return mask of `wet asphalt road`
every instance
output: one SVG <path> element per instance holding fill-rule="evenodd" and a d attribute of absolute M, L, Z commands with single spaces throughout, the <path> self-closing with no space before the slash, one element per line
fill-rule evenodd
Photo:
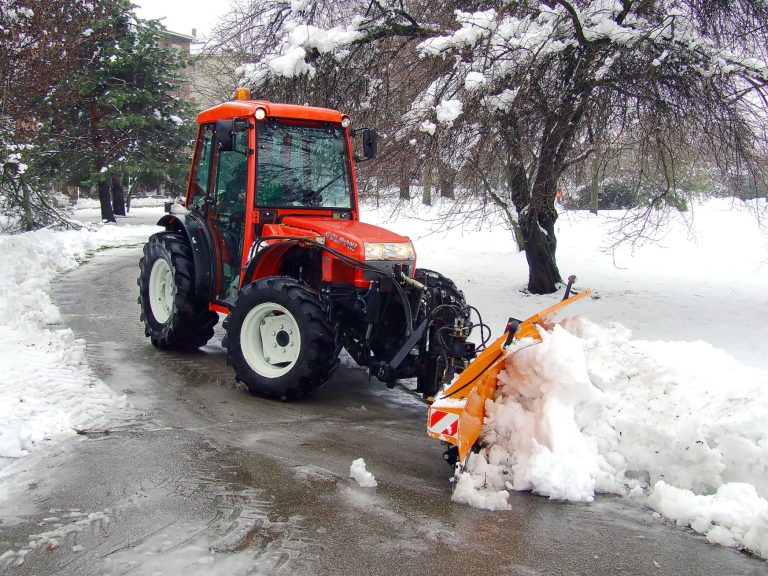
<path fill-rule="evenodd" d="M 738 575 L 768 574 L 766 562 L 733 550 L 708 544 L 702 537 L 655 518 L 651 512 L 618 498 L 600 497 L 593 505 L 557 503 L 524 492 L 511 495 L 512 511 L 488 512 L 453 504 L 441 446 L 424 434 L 425 406 L 404 392 L 368 382 L 364 371 L 343 365 L 324 389 L 303 403 L 285 403 L 252 397 L 235 383 L 220 346 L 221 333 L 199 353 L 183 355 L 158 351 L 145 339 L 136 302 L 139 247 L 101 254 L 57 282 L 53 295 L 70 327 L 87 341 L 89 364 L 110 387 L 127 397 L 131 407 L 114 425 L 20 460 L 13 471 L 29 479 L 27 490 L 0 514 L 0 551 L 25 555 L 21 566 L 8 566 L 3 573 L 25 575 L 273 574 L 382 575 L 508 574 L 513 575 L 566 574 Z M 375 490 L 359 488 L 348 476 L 351 461 L 362 456 L 380 484 Z M 66 536 L 54 530 L 55 544 L 44 534 L 59 525 L 74 526 Z"/>

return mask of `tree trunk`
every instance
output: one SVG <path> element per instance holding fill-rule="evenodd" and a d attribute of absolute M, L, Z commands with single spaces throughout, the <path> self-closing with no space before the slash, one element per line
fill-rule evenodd
<path fill-rule="evenodd" d="M 554 229 L 554 218 L 543 218 L 536 220 L 526 215 L 520 222 L 525 242 L 525 253 L 529 268 L 528 291 L 534 294 L 548 294 L 557 291 L 557 284 L 563 282 L 555 259 L 556 245 L 556 239 Z"/>
<path fill-rule="evenodd" d="M 409 175 L 404 171 L 401 175 L 399 183 L 399 195 L 400 199 L 405 200 L 410 200 L 410 179 Z"/>
<path fill-rule="evenodd" d="M 422 201 L 424 205 L 431 206 L 432 186 L 432 171 L 431 167 L 427 167 L 424 169 L 423 180 L 423 188 Z"/>
<path fill-rule="evenodd" d="M 592 163 L 592 175 L 590 193 L 590 212 L 597 215 L 599 204 L 599 187 L 600 161 L 596 153 Z"/>
<path fill-rule="evenodd" d="M 26 186 L 23 176 L 20 176 L 18 182 L 21 190 L 22 204 L 22 209 L 24 214 L 24 218 L 26 231 L 31 231 L 35 229 L 33 210 L 30 196 L 31 192 L 28 186 Z"/>
<path fill-rule="evenodd" d="M 111 193 L 112 207 L 115 215 L 126 216 L 126 209 L 124 191 L 121 180 L 121 176 L 113 174 L 111 177 Z"/>
<path fill-rule="evenodd" d="M 98 183 L 98 191 L 101 210 L 101 215 L 102 221 L 111 222 L 116 222 L 112 206 L 109 184 L 108 180 L 103 176 Z"/>
<path fill-rule="evenodd" d="M 439 168 L 439 188 L 441 197 L 451 199 L 455 199 L 455 182 L 456 172 L 446 164 L 441 164 Z"/>

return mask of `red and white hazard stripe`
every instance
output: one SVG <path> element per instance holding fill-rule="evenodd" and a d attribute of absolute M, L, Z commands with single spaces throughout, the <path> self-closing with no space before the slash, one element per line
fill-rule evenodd
<path fill-rule="evenodd" d="M 433 433 L 452 437 L 457 435 L 459 415 L 453 413 L 436 410 L 431 411 L 429 425 L 429 431 Z"/>

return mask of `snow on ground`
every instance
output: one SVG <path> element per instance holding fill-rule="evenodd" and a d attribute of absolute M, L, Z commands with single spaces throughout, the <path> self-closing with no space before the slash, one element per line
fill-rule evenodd
<path fill-rule="evenodd" d="M 592 288 L 599 298 L 579 301 L 564 313 L 581 315 L 542 333 L 543 343 L 510 353 L 495 402 L 489 403 L 481 453 L 471 456 L 466 470 L 459 477 L 453 500 L 481 508 L 505 509 L 509 490 L 527 490 L 556 499 L 589 503 L 598 492 L 619 494 L 638 499 L 666 517 L 706 535 L 711 542 L 745 548 L 768 559 L 768 342 L 764 336 L 768 312 L 768 238 L 760 233 L 754 213 L 740 204 L 718 199 L 696 207 L 693 222 L 678 217 L 659 244 L 605 251 L 617 214 L 564 214 L 558 222 L 558 260 L 562 274 L 578 273 L 578 285 Z M 556 302 L 555 296 L 531 296 L 520 292 L 528 277 L 523 254 L 515 254 L 510 235 L 498 221 L 480 229 L 464 226 L 462 234 L 431 233 L 437 226 L 436 214 L 429 209 L 400 206 L 397 218 L 387 226 L 410 235 L 416 244 L 420 266 L 436 269 L 453 278 L 499 336 L 508 315 L 524 318 Z M 386 221 L 392 206 L 375 211 L 377 221 Z"/>
<path fill-rule="evenodd" d="M 95 377 L 85 363 L 85 341 L 76 338 L 70 328 L 61 327 L 62 317 L 49 296 L 51 284 L 61 274 L 75 268 L 95 251 L 102 248 L 141 243 L 157 228 L 153 226 L 123 226 L 105 225 L 88 230 L 56 232 L 47 229 L 13 236 L 0 236 L 0 329 L 0 364 L 3 368 L 0 378 L 0 470 L 13 459 L 24 455 L 43 443 L 74 434 L 76 430 L 99 426 L 125 409 L 125 398 L 116 396 L 106 385 Z"/>
<path fill-rule="evenodd" d="M 163 197 L 148 197 L 144 198 L 135 198 L 131 200 L 131 205 L 128 211 L 128 217 L 134 217 L 145 216 L 153 214 L 158 215 L 162 215 L 157 211 L 170 199 Z M 74 207 L 76 217 L 82 220 L 95 221 L 99 221 L 101 214 L 99 199 L 89 199 L 83 198 L 78 200 Z"/>
<path fill-rule="evenodd" d="M 510 354 L 501 377 L 499 397 L 489 406 L 484 448 L 458 480 L 454 500 L 485 508 L 506 508 L 509 490 L 529 490 L 552 498 L 586 502 L 600 492 L 627 495 L 672 520 L 702 533 L 712 542 L 747 549 L 768 558 L 768 403 L 768 340 L 764 337 L 768 310 L 768 239 L 760 233 L 753 214 L 738 203 L 720 200 L 696 207 L 694 222 L 676 221 L 658 244 L 605 252 L 616 214 L 563 214 L 558 222 L 558 260 L 562 274 L 578 273 L 578 286 L 592 288 L 597 298 L 581 300 L 566 312 L 574 317 L 542 335 L 543 343 Z M 4 368 L 0 381 L 0 467 L 40 445 L 114 418 L 126 405 L 92 374 L 84 361 L 84 343 L 61 325 L 61 315 L 48 296 L 51 282 L 99 248 L 144 242 L 156 227 L 120 225 L 75 232 L 39 231 L 0 239 L 0 362 Z M 530 296 L 521 291 L 527 280 L 525 257 L 516 252 L 510 235 L 501 222 L 486 218 L 455 224 L 449 232 L 439 232 L 441 206 L 427 208 L 415 203 L 363 208 L 363 220 L 412 236 L 419 256 L 419 266 L 438 270 L 453 278 L 498 337 L 510 315 L 522 319 L 556 302 L 557 296 Z M 77 217 L 98 218 L 98 208 L 81 201 Z M 134 203 L 131 215 L 143 211 L 161 216 L 160 200 L 150 207 Z M 360 465 L 349 473 L 361 475 Z"/>

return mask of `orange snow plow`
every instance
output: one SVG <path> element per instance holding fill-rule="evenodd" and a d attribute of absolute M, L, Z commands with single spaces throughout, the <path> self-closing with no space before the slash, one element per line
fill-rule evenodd
<path fill-rule="evenodd" d="M 551 316 L 566 306 L 590 294 L 590 289 L 571 295 L 571 287 L 576 278 L 570 275 L 565 295 L 561 301 L 521 322 L 513 319 L 508 322 L 505 333 L 478 355 L 453 383 L 446 387 L 436 395 L 428 410 L 427 430 L 429 435 L 450 445 L 443 456 L 452 466 L 457 462 L 464 464 L 469 453 L 481 434 L 485 415 L 486 400 L 494 398 L 497 385 L 497 376 L 504 367 L 507 354 L 507 347 L 514 342 L 530 339 L 532 344 L 540 343 L 542 339 L 536 326 L 549 327 L 551 323 Z"/>

